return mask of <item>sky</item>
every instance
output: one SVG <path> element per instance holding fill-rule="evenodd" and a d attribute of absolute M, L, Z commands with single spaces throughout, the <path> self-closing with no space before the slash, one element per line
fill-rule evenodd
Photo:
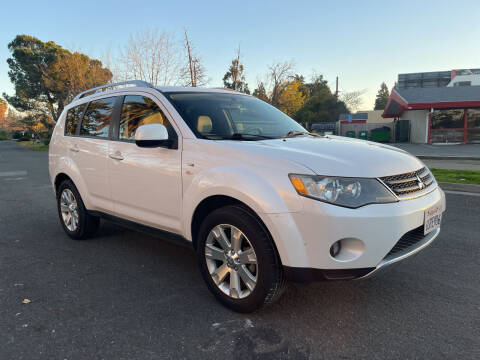
<path fill-rule="evenodd" d="M 294 61 L 296 73 L 303 74 L 308 81 L 313 72 L 324 75 L 333 91 L 337 75 L 340 91 L 364 90 L 362 110 L 373 109 L 375 96 L 383 80 L 391 88 L 400 73 L 448 70 L 466 68 L 480 68 L 480 26 L 478 20 L 480 12 L 480 1 L 357 1 L 290 1 L 249 0 L 231 1 L 146 1 L 99 0 L 65 1 L 25 1 L 20 2 L 10 1 L 3 3 L 0 24 L 0 93 L 13 94 L 13 87 L 9 80 L 6 60 L 10 55 L 7 45 L 18 34 L 30 34 L 44 41 L 53 41 L 67 49 L 79 50 L 91 57 L 100 58 L 109 48 L 113 59 L 132 34 L 147 28 L 173 33 L 180 39 L 185 26 L 207 71 L 211 87 L 223 86 L 222 79 L 233 57 L 235 50 L 240 43 L 247 81 L 251 90 L 256 87 L 258 79 L 263 79 L 270 65 L 275 62 Z"/>

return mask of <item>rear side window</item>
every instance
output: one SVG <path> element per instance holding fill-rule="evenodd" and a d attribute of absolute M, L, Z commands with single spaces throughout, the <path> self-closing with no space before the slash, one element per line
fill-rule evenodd
<path fill-rule="evenodd" d="M 76 133 L 77 127 L 81 119 L 82 112 L 84 108 L 84 105 L 80 105 L 72 108 L 67 111 L 66 119 L 65 124 L 65 135 L 75 135 Z"/>
<path fill-rule="evenodd" d="M 116 99 L 116 97 L 111 97 L 92 101 L 88 106 L 83 117 L 80 130 L 80 135 L 85 136 L 89 136 L 103 138 L 108 138 L 110 125 L 112 114 Z"/>
<path fill-rule="evenodd" d="M 133 140 L 138 127 L 142 125 L 158 123 L 164 125 L 167 129 L 170 139 L 176 139 L 176 134 L 171 125 L 161 110 L 152 99 L 143 96 L 135 95 L 130 96 L 126 96 L 123 103 L 119 129 L 119 139 L 124 140 Z"/>

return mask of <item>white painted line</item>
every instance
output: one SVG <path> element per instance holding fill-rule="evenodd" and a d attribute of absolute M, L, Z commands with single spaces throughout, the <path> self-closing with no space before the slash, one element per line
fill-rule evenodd
<path fill-rule="evenodd" d="M 444 190 L 445 193 L 450 194 L 460 195 L 473 196 L 480 197 L 480 193 L 478 193 L 464 192 L 460 191 Z"/>
<path fill-rule="evenodd" d="M 0 172 L 0 177 L 10 177 L 21 176 L 25 176 L 27 175 L 27 171 L 3 171 L 5 172 Z"/>

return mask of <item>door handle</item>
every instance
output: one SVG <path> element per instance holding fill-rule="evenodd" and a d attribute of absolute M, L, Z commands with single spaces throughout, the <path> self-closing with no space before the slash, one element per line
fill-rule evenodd
<path fill-rule="evenodd" d="M 76 145 L 72 147 L 70 147 L 70 151 L 75 152 L 79 152 L 80 150 Z"/>
<path fill-rule="evenodd" d="M 121 154 L 120 152 L 114 152 L 116 153 L 109 154 L 109 157 L 115 160 L 119 160 L 120 161 L 124 159 L 124 158 Z"/>

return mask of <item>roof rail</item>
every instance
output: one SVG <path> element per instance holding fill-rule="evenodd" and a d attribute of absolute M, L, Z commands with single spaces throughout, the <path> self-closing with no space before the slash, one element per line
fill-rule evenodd
<path fill-rule="evenodd" d="M 74 101 L 79 99 L 85 96 L 90 93 L 95 93 L 100 90 L 112 87 L 131 84 L 138 86 L 153 88 L 153 85 L 145 81 L 139 80 L 129 80 L 131 81 L 126 81 L 108 84 L 89 89 L 84 91 L 77 94 L 73 100 Z"/>

